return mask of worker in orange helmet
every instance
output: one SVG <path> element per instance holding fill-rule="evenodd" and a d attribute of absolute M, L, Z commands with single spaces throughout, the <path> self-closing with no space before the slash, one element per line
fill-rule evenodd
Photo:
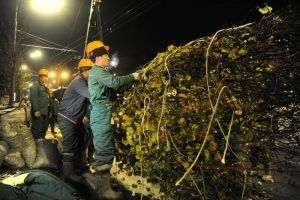
<path fill-rule="evenodd" d="M 85 131 L 83 121 L 88 103 L 89 95 L 87 81 L 89 74 L 90 69 L 94 66 L 90 59 L 81 59 L 78 64 L 79 73 L 71 82 L 68 86 L 60 102 L 58 114 L 58 123 L 62 134 L 63 156 L 63 174 L 65 181 L 72 184 L 72 182 L 81 183 L 83 182 L 82 171 L 83 173 L 83 160 L 85 144 L 84 143 L 85 135 Z"/>
<path fill-rule="evenodd" d="M 38 72 L 38 79 L 30 88 L 31 115 L 32 121 L 31 130 L 33 135 L 35 139 L 44 138 L 46 134 L 46 132 L 48 125 L 48 118 L 49 112 L 48 114 L 49 106 L 49 90 L 47 86 L 46 85 L 48 81 L 48 70 L 46 69 L 40 69 Z"/>
<path fill-rule="evenodd" d="M 91 107 L 90 124 L 93 135 L 93 141 L 95 152 L 95 161 L 94 165 L 95 171 L 96 192 L 99 199 L 119 199 L 122 197 L 122 193 L 112 189 L 110 182 L 111 177 L 110 172 L 114 157 L 113 135 L 114 131 L 111 121 L 112 114 L 117 96 L 117 92 L 121 92 L 130 89 L 135 80 L 141 80 L 142 76 L 142 71 L 136 72 L 132 74 L 124 76 L 115 76 L 108 72 L 107 68 L 110 63 L 110 59 L 108 51 L 110 46 L 104 45 L 102 41 L 93 41 L 88 44 L 86 48 L 87 56 L 93 61 L 94 65 L 90 72 L 88 83 Z"/>

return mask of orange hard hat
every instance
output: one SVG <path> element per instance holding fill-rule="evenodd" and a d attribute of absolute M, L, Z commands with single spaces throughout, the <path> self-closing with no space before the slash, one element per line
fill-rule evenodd
<path fill-rule="evenodd" d="M 89 59 L 81 59 L 78 64 L 78 69 L 79 69 L 83 67 L 93 67 L 93 62 Z"/>
<path fill-rule="evenodd" d="M 109 46 L 105 45 L 104 45 L 102 41 L 93 41 L 89 43 L 88 43 L 86 47 L 86 54 L 89 55 L 91 51 L 92 52 L 94 50 L 102 47 L 107 51 L 109 50 Z"/>
<path fill-rule="evenodd" d="M 48 76 L 48 70 L 46 69 L 41 69 L 38 71 L 38 75 L 41 76 Z"/>

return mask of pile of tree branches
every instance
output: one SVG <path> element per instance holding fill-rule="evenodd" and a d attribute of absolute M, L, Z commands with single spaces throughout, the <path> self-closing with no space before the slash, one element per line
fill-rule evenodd
<path fill-rule="evenodd" d="M 149 181 L 159 182 L 164 193 L 168 198 L 185 199 L 201 198 L 216 199 L 239 199 L 243 197 L 268 197 L 259 183 L 256 171 L 262 170 L 266 172 L 275 166 L 277 152 L 287 148 L 292 155 L 299 146 L 300 98 L 300 57 L 299 12 L 282 11 L 263 17 L 260 21 L 237 27 L 221 30 L 209 37 L 201 38 L 179 47 L 169 46 L 166 52 L 160 53 L 150 62 L 145 65 L 144 69 L 151 73 L 149 81 L 135 85 L 132 90 L 124 94 L 124 99 L 114 114 L 114 122 L 117 126 L 117 156 L 123 163 L 133 167 L 135 173 L 147 177 Z"/>

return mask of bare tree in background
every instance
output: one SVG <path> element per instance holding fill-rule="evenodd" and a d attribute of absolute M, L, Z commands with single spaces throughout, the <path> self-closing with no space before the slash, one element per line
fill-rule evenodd
<path fill-rule="evenodd" d="M 16 45 L 21 39 L 20 37 L 16 38 L 19 40 L 15 40 L 15 36 L 16 18 L 16 6 L 17 0 L 5 2 L 5 8 L 10 8 L 6 10 L 1 10 L 0 25 L 0 38 L 1 49 L 0 53 L 1 67 L 0 71 L 1 73 L 0 80 L 1 85 L 1 89 L 5 89 L 8 88 L 9 100 L 9 106 L 12 106 L 14 101 L 14 94 L 20 83 L 22 73 L 19 73 L 19 68 L 24 60 L 24 49 Z M 2 1 L 0 7 L 4 8 Z"/>

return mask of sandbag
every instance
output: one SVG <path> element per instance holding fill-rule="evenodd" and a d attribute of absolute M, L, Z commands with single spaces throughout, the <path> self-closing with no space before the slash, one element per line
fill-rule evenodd
<path fill-rule="evenodd" d="M 23 158 L 22 157 L 20 152 L 14 149 L 10 149 L 6 156 L 4 158 L 5 162 L 7 163 L 9 167 L 16 169 L 21 168 L 25 166 L 25 162 Z"/>
<path fill-rule="evenodd" d="M 37 139 L 37 155 L 33 168 L 39 168 L 54 169 L 58 169 L 59 164 L 60 160 L 60 155 L 58 150 L 55 144 L 52 143 L 48 140 L 43 139 L 39 139 L 38 141 Z"/>
<path fill-rule="evenodd" d="M 24 123 L 25 119 L 25 114 L 29 115 L 27 114 L 29 113 L 26 113 L 24 108 L 18 108 L 13 111 L 2 115 L 1 114 L 0 119 L 1 123 L 5 123 L 6 122 L 10 123 L 15 122 L 20 123 Z"/>
<path fill-rule="evenodd" d="M 36 145 L 34 140 L 30 129 L 26 126 L 20 123 L 14 122 L 10 123 L 6 122 L 1 124 L 1 128 L 2 132 L 1 135 L 4 141 L 8 143 L 9 144 L 11 148 L 15 149 L 21 152 L 22 155 L 26 162 L 26 165 L 31 168 L 33 165 L 35 161 L 36 157 Z"/>
<path fill-rule="evenodd" d="M 1 131 L 0 133 L 2 138 L 8 138 L 13 137 L 17 135 L 17 131 L 16 133 L 13 129 L 12 131 L 12 124 L 13 124 L 15 123 L 10 124 L 12 123 L 6 122 L 2 122 L 1 125 Z"/>
<path fill-rule="evenodd" d="M 24 147 L 21 151 L 22 156 L 25 160 L 27 166 L 31 168 L 32 168 L 33 165 L 35 161 L 37 153 L 36 147 L 36 143 L 35 142 L 32 134 L 30 128 L 27 127 L 27 126 L 20 124 L 19 123 L 18 132 L 22 139 Z"/>
<path fill-rule="evenodd" d="M 1 135 L 0 135 L 3 141 L 5 141 L 10 147 L 19 151 L 21 151 L 24 146 L 22 139 L 17 133 L 17 131 L 12 127 L 16 125 L 16 123 L 13 123 L 11 124 L 7 122 L 3 123 L 1 123 Z"/>
<path fill-rule="evenodd" d="M 0 141 L 0 156 L 1 154 L 3 158 L 7 153 L 9 148 L 9 147 L 7 143 L 3 141 Z"/>

